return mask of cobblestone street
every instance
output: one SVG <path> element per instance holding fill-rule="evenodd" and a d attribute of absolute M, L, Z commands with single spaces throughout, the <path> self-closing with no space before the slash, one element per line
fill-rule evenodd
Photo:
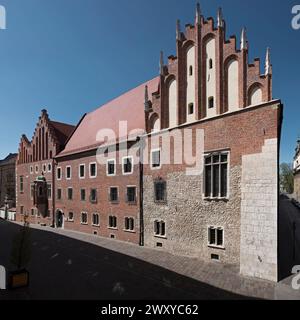
<path fill-rule="evenodd" d="M 271 282 L 241 277 L 236 267 L 226 267 L 219 263 L 205 263 L 197 259 L 176 256 L 153 249 L 145 248 L 121 242 L 79 233 L 36 226 L 32 226 L 33 251 L 31 264 L 29 268 L 31 279 L 30 288 L 12 292 L 1 291 L 0 295 L 1 299 L 95 299 L 99 300 L 112 299 L 235 299 L 255 298 L 273 299 L 275 284 Z M 19 229 L 18 225 L 0 221 L 0 240 L 9 243 L 9 239 Z M 0 264 L 9 265 L 9 245 L 1 248 Z"/>

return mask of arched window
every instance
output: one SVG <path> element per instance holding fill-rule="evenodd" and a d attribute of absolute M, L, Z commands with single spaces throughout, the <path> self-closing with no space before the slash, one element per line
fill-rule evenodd
<path fill-rule="evenodd" d="M 189 75 L 192 76 L 193 74 L 193 66 L 190 66 L 189 69 Z"/>
<path fill-rule="evenodd" d="M 227 78 L 227 103 L 228 111 L 234 111 L 239 109 L 239 65 L 237 59 L 233 59 L 227 64 L 226 68 Z"/>
<path fill-rule="evenodd" d="M 212 69 L 213 67 L 213 60 L 211 59 L 209 59 L 209 69 Z"/>
<path fill-rule="evenodd" d="M 263 101 L 262 93 L 262 89 L 260 85 L 258 84 L 256 85 L 255 85 L 251 88 L 250 88 L 248 96 L 248 104 L 251 105 L 257 105 L 262 103 Z"/>
<path fill-rule="evenodd" d="M 173 80 L 172 80 L 169 86 L 169 127 L 176 127 L 178 123 L 177 122 L 177 83 L 175 79 Z"/>

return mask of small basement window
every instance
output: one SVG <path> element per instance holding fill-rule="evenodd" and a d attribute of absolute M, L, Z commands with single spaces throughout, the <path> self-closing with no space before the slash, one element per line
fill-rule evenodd
<path fill-rule="evenodd" d="M 220 256 L 216 254 L 212 254 L 211 256 L 211 260 L 219 261 L 220 260 Z"/>

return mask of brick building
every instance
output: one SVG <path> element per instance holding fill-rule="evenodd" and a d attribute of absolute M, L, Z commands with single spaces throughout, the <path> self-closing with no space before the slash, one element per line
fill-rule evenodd
<path fill-rule="evenodd" d="M 178 20 L 176 30 L 177 56 L 170 56 L 166 64 L 161 52 L 159 76 L 143 84 L 90 113 L 84 115 L 74 131 L 70 126 L 56 151 L 41 160 L 41 147 L 34 149 L 24 136 L 21 141 L 18 165 L 18 217 L 21 221 L 24 213 L 32 213 L 32 222 L 52 223 L 51 214 L 56 227 L 71 229 L 178 253 L 239 266 L 242 274 L 278 281 L 277 261 L 278 173 L 278 155 L 282 117 L 281 101 L 272 99 L 272 69 L 269 49 L 267 50 L 264 75 L 260 71 L 260 59 L 248 64 L 248 44 L 244 28 L 238 50 L 236 36 L 226 39 L 226 29 L 221 10 L 219 10 L 216 25 L 212 18 L 204 19 L 197 4 L 195 25 L 187 24 L 183 33 Z M 191 144 L 193 157 L 201 150 L 201 166 L 192 174 L 187 174 L 187 170 L 191 167 L 182 154 Z M 37 178 L 42 169 L 35 170 L 36 161 L 41 166 L 51 162 L 53 171 Z M 53 201 L 38 196 L 49 182 L 54 188 L 51 193 Z M 49 218 L 41 219 L 35 213 L 35 205 L 40 206 L 40 214 L 44 215 L 45 202 L 51 209 Z M 47 116 L 43 111 L 33 142 L 39 137 L 41 127 Z M 164 136 L 169 138 L 170 151 L 166 152 Z M 30 184 L 35 185 L 31 199 L 29 194 Z M 202 145 L 198 144 L 198 133 L 202 134 Z M 176 140 L 185 136 L 188 131 L 191 135 L 188 139 Z M 31 156 L 38 153 L 40 158 Z M 35 174 L 30 175 L 31 167 Z"/>
<path fill-rule="evenodd" d="M 39 118 L 31 141 L 23 134 L 19 146 L 19 150 L 17 162 L 17 185 L 16 189 L 17 199 L 17 220 L 24 221 L 24 215 L 28 215 L 30 223 L 36 223 L 49 225 L 53 225 L 53 212 L 55 212 L 55 198 L 52 196 L 55 188 L 55 162 L 54 158 L 63 148 L 68 137 L 74 129 L 74 126 L 50 120 L 46 110 L 42 110 L 41 116 Z"/>
<path fill-rule="evenodd" d="M 16 184 L 16 164 L 17 154 L 9 154 L 5 159 L 1 160 L 0 161 L 0 208 L 4 206 L 7 199 L 10 208 L 15 206 L 16 199 L 15 198 L 16 194 L 15 190 Z"/>

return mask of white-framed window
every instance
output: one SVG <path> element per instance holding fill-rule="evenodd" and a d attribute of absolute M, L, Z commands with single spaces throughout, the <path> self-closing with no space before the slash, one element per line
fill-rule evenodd
<path fill-rule="evenodd" d="M 115 216 L 109 216 L 109 228 L 116 229 L 117 229 L 117 217 Z"/>
<path fill-rule="evenodd" d="M 204 197 L 208 199 L 224 199 L 228 198 L 229 182 L 228 176 L 229 162 L 229 152 L 216 152 L 205 155 L 204 164 Z"/>
<path fill-rule="evenodd" d="M 74 222 L 74 213 L 72 212 L 68 212 L 68 219 L 66 219 L 70 222 Z"/>
<path fill-rule="evenodd" d="M 79 167 L 79 177 L 80 179 L 84 179 L 85 177 L 85 164 L 80 164 Z"/>
<path fill-rule="evenodd" d="M 81 224 L 87 225 L 88 223 L 88 213 L 86 212 L 82 212 L 81 215 Z"/>
<path fill-rule="evenodd" d="M 160 220 L 155 220 L 154 223 L 154 232 L 155 236 L 160 237 L 166 237 L 166 223 L 164 221 Z"/>
<path fill-rule="evenodd" d="M 52 171 L 52 165 L 50 162 L 48 165 L 48 172 L 51 173 Z"/>
<path fill-rule="evenodd" d="M 53 184 L 49 183 L 47 185 L 47 192 L 48 200 L 52 200 L 52 185 Z"/>
<path fill-rule="evenodd" d="M 93 213 L 92 216 L 92 225 L 95 226 L 100 226 L 100 217 L 98 213 Z"/>
<path fill-rule="evenodd" d="M 30 174 L 33 174 L 33 166 L 30 166 Z"/>
<path fill-rule="evenodd" d="M 72 176 L 72 170 L 71 166 L 66 166 L 66 170 L 65 174 L 66 176 L 66 180 L 71 180 Z"/>
<path fill-rule="evenodd" d="M 115 176 L 116 174 L 116 160 L 114 159 L 109 159 L 111 160 L 107 160 L 107 176 Z"/>
<path fill-rule="evenodd" d="M 224 228 L 222 227 L 217 227 L 212 226 L 208 227 L 208 245 L 213 247 L 224 248 Z"/>
<path fill-rule="evenodd" d="M 56 175 L 57 179 L 57 180 L 61 180 L 62 178 L 62 168 L 61 167 L 57 167 Z"/>
<path fill-rule="evenodd" d="M 154 149 L 156 150 L 151 150 L 151 169 L 160 169 L 161 167 L 161 150 L 159 149 Z"/>
<path fill-rule="evenodd" d="M 36 165 L 35 168 L 35 173 L 39 173 L 39 165 Z"/>
<path fill-rule="evenodd" d="M 96 178 L 97 176 L 97 164 L 95 161 L 94 163 L 90 163 L 89 166 L 89 174 L 90 178 Z"/>
<path fill-rule="evenodd" d="M 134 231 L 135 226 L 134 219 L 135 218 L 129 217 L 125 217 L 125 231 Z"/>
<path fill-rule="evenodd" d="M 133 157 L 131 156 L 126 156 L 128 157 L 123 157 L 122 160 L 122 171 L 123 175 L 129 175 L 133 173 L 134 165 Z"/>

